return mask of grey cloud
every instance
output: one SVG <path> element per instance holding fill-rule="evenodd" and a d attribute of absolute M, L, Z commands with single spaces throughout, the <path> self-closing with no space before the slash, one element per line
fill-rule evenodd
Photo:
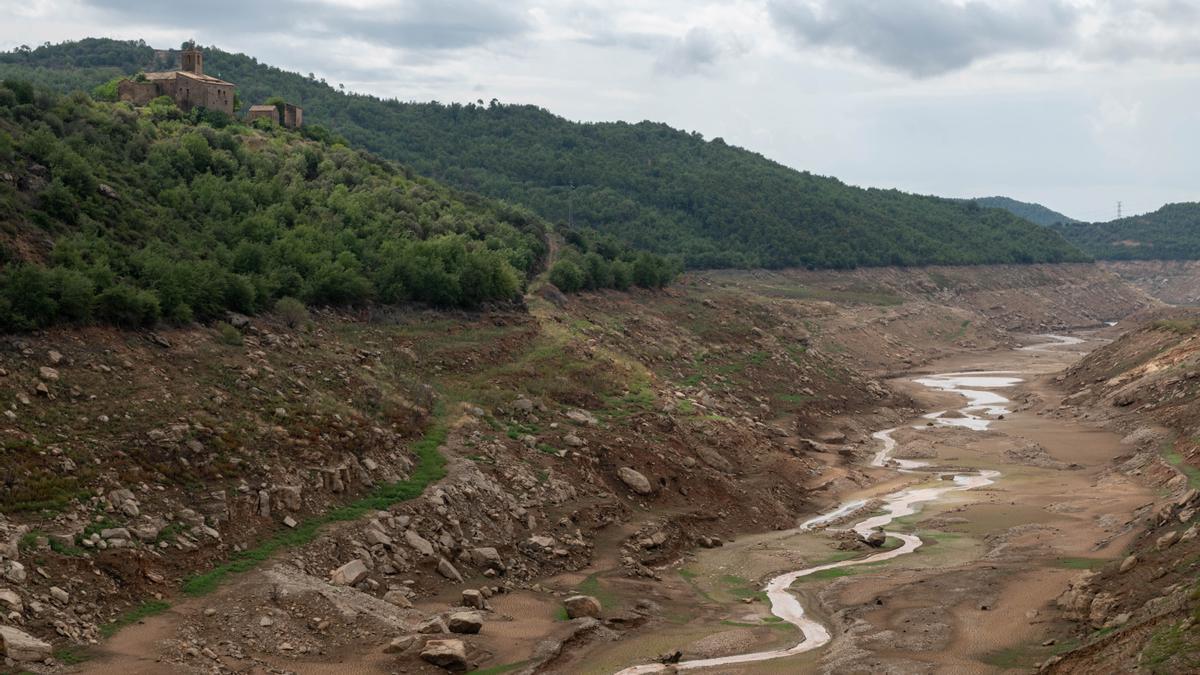
<path fill-rule="evenodd" d="M 116 20 L 172 26 L 207 33 L 245 34 L 284 33 L 294 36 L 326 39 L 344 37 L 398 49 L 456 49 L 476 46 L 521 35 L 531 28 L 521 3 L 478 0 L 402 0 L 388 6 L 363 9 L 328 4 L 317 0 L 275 0 L 269 3 L 232 0 L 208 0 L 192 12 L 180 13 L 177 5 L 156 0 L 87 0 L 89 5 L 107 13 Z"/>
<path fill-rule="evenodd" d="M 669 44 L 656 63 L 656 69 L 662 72 L 679 75 L 692 74 L 700 71 L 714 64 L 727 50 L 716 34 L 704 28 L 692 28 L 685 35 Z"/>
<path fill-rule="evenodd" d="M 960 3 L 944 0 L 771 0 L 768 6 L 770 17 L 777 28 L 804 44 L 851 51 L 872 62 L 919 77 L 934 76 L 966 67 L 980 59 L 1006 53 L 1044 49 L 1071 41 L 1079 12 L 1060 0 L 1022 0 L 995 6 L 976 0 Z"/>

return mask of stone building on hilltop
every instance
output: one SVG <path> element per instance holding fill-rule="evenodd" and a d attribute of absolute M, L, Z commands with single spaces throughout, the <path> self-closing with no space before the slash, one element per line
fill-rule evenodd
<path fill-rule="evenodd" d="M 165 95 L 173 99 L 178 107 L 186 112 L 197 106 L 234 115 L 234 84 L 203 74 L 203 52 L 194 46 L 183 51 L 181 57 L 181 69 L 177 71 L 146 73 L 135 79 L 124 79 L 118 85 L 118 99 L 142 107 L 155 98 Z"/>

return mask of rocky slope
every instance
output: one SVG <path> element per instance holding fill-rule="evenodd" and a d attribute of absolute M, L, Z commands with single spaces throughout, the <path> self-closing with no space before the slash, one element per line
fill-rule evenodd
<path fill-rule="evenodd" d="M 1102 268 L 1118 276 L 1148 295 L 1168 304 L 1177 305 L 1200 305 L 1200 261 L 1155 260 L 1153 261 L 1109 261 L 1098 263 Z"/>
<path fill-rule="evenodd" d="M 239 334 L 198 326 L 154 333 L 68 328 L 2 339 L 3 481 L 0 490 L 3 626 L 10 662 L 48 671 L 84 657 L 88 672 L 123 672 L 159 658 L 176 671 L 315 668 L 346 662 L 409 670 L 547 662 L 566 644 L 614 635 L 663 610 L 650 601 L 657 566 L 743 533 L 795 526 L 795 516 L 869 481 L 850 460 L 870 441 L 869 432 L 913 415 L 912 401 L 881 383 L 879 375 L 957 351 L 996 348 L 1011 340 L 991 319 L 992 304 L 1022 302 L 1021 325 L 1053 325 L 1058 307 L 1050 278 L 1067 284 L 1061 295 L 1090 299 L 1072 315 L 1086 322 L 1149 304 L 1141 294 L 1113 283 L 1107 297 L 1078 288 L 1079 270 L 1043 268 L 1002 289 L 983 288 L 1015 274 L 1011 268 L 988 268 L 973 279 L 966 270 L 873 270 L 867 278 L 885 289 L 853 285 L 860 273 L 822 275 L 717 273 L 692 275 L 669 291 L 562 296 L 547 287 L 525 309 L 479 313 L 386 310 L 317 314 L 308 326 L 290 327 L 282 317 L 227 317 Z M 561 604 L 599 568 L 622 570 L 632 584 L 645 583 L 645 603 L 623 613 L 588 619 L 587 600 Z M 929 285 L 938 274 L 957 274 L 953 290 Z M 149 624 L 106 637 L 157 612 Z"/>
<path fill-rule="evenodd" d="M 1196 585 L 1200 569 L 1200 491 L 1200 446 L 1196 434 L 1198 396 L 1200 392 L 1200 312 L 1162 309 L 1144 323 L 1070 368 L 1060 379 L 1071 393 L 1061 414 L 1077 413 L 1124 432 L 1128 453 L 1114 470 L 1139 477 L 1157 487 L 1161 496 L 1146 507 L 1149 525 L 1132 545 L 1125 559 L 1081 575 L 1057 603 L 1079 624 L 1085 644 L 1044 666 L 1048 673 L 1081 673 L 1107 669 L 1155 672 L 1191 672 L 1200 666 L 1200 586 Z"/>

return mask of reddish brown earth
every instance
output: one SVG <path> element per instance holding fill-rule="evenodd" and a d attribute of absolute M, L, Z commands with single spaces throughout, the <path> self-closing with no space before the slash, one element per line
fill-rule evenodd
<path fill-rule="evenodd" d="M 848 498 L 896 490 L 907 478 L 865 466 L 873 432 L 950 402 L 910 383 L 903 374 L 970 367 L 1005 367 L 1047 374 L 1075 360 L 1075 355 L 1013 352 L 1015 327 L 1086 326 L 1156 306 L 1145 294 L 1093 268 L 1046 266 L 831 273 L 708 273 L 689 276 L 667 292 L 574 296 L 562 308 L 533 296 L 528 307 L 477 314 L 413 312 L 316 316 L 308 327 L 290 328 L 270 317 L 251 318 L 240 345 L 222 342 L 214 329 L 197 327 L 143 335 L 87 328 L 5 338 L 0 360 L 5 393 L 3 527 L 29 576 L 13 586 L 24 606 L 9 622 L 54 644 L 61 661 L 30 670 L 94 672 L 442 672 L 418 658 L 424 634 L 398 653 L 383 652 L 388 642 L 460 603 L 463 589 L 485 589 L 490 607 L 479 635 L 441 636 L 464 640 L 469 666 L 551 672 L 601 672 L 679 648 L 701 655 L 767 648 L 795 638 L 785 627 L 770 624 L 762 602 L 744 603 L 767 574 L 816 556 L 843 555 L 834 539 L 788 538 L 797 519 Z M 793 663 L 755 666 L 747 672 L 867 668 L 876 661 L 901 669 L 998 668 L 1001 661 L 1028 666 L 1053 654 L 1034 638 L 1052 628 L 1063 645 L 1078 638 L 1050 602 L 1078 573 L 1060 559 L 1117 560 L 1137 533 L 1125 525 L 1152 498 L 1143 480 L 1112 469 L 1112 458 L 1129 452 L 1114 436 L 1077 421 L 1057 405 L 1066 385 L 1039 374 L 1016 391 L 1026 408 L 978 439 L 947 438 L 935 451 L 947 463 L 1004 464 L 1008 438 L 1036 441 L 1053 459 L 1082 468 L 1008 467 L 1009 483 L 931 509 L 910 526 L 931 532 L 926 553 L 878 573 L 820 581 L 801 592 L 840 632 L 831 647 Z M 354 520 L 332 523 L 195 598 L 181 591 L 193 576 L 291 530 L 282 520 L 318 519 L 415 473 L 417 440 L 442 428 L 447 475 L 412 501 L 377 502 Z M 938 620 L 952 626 L 941 646 L 869 637 L 922 618 L 930 587 L 942 589 Z M 576 592 L 597 596 L 604 606 L 603 622 L 562 621 L 561 598 Z M 155 535 L 102 551 L 81 543 L 99 529 L 124 527 Z M 158 596 L 172 607 L 103 638 L 99 630 Z M 354 586 L 330 586 L 330 571 L 359 559 L 370 569 Z M 491 572 L 475 550 L 493 546 L 502 573 Z M 971 606 L 983 595 L 1009 598 L 983 613 Z M 620 477 L 626 468 L 646 478 L 645 489 Z M 464 578 L 460 582 L 436 571 L 442 560 Z M 429 543 L 429 553 L 406 540 L 406 530 Z"/>

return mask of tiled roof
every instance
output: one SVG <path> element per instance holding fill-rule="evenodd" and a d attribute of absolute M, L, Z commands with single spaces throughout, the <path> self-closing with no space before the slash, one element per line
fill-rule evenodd
<path fill-rule="evenodd" d="M 187 71 L 170 71 L 166 72 L 158 72 L 144 73 L 146 80 L 151 81 L 159 81 L 175 79 L 181 76 L 191 79 L 209 84 L 229 85 L 233 87 L 232 83 L 227 82 L 220 79 L 206 75 L 200 75 Z"/>

